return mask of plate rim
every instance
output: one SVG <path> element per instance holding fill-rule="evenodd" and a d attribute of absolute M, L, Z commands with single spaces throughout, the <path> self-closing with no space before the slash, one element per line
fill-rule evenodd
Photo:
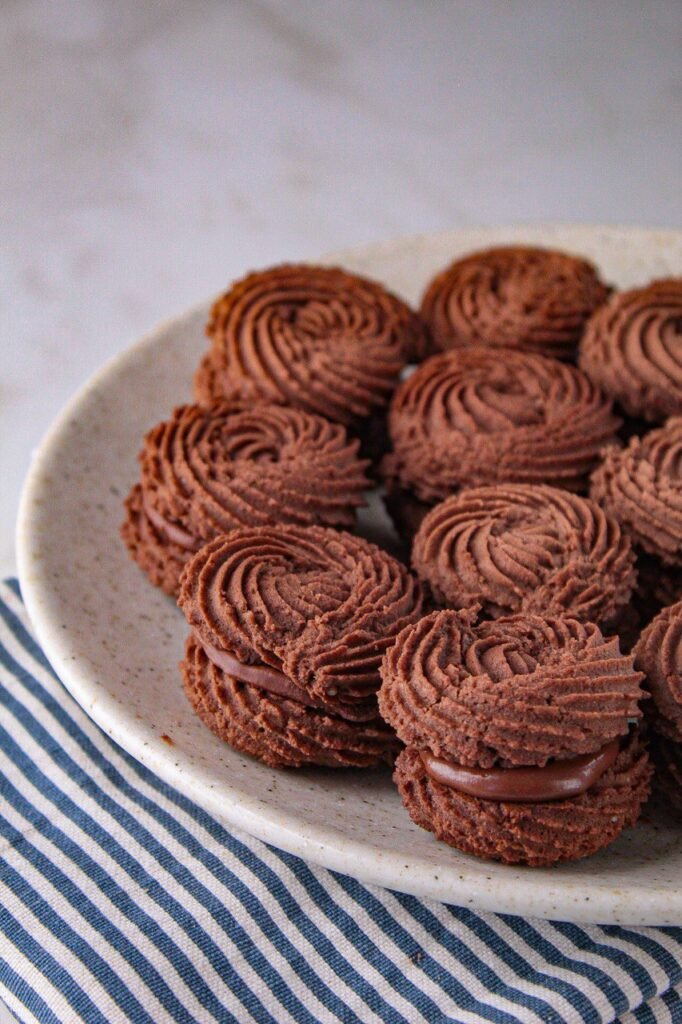
<path fill-rule="evenodd" d="M 423 865 L 411 879 L 397 878 L 390 858 L 382 856 L 383 850 L 323 826 L 317 828 L 314 836 L 301 834 L 311 829 L 309 820 L 285 814 L 288 824 L 274 813 L 264 815 L 249 796 L 245 802 L 238 789 L 231 787 L 231 796 L 238 797 L 227 803 L 223 786 L 214 791 L 205 786 L 202 799 L 191 798 L 215 817 L 272 845 L 340 873 L 351 874 L 364 883 L 378 885 L 419 896 L 479 910 L 597 923 L 590 900 L 571 900 L 570 916 L 552 907 L 552 879 L 560 884 L 555 894 L 563 904 L 571 890 L 585 889 L 584 876 L 558 878 L 556 870 L 515 867 L 514 893 L 504 892 L 510 880 L 485 874 L 486 888 L 480 889 L 482 867 L 500 868 L 472 858 L 472 871 L 457 864 L 458 884 L 455 891 L 444 892 L 444 884 Z M 49 580 L 35 575 L 32 567 L 31 512 L 43 488 L 42 471 L 58 449 L 60 439 L 79 407 L 128 360 L 153 345 L 164 332 L 208 309 L 212 296 L 162 320 L 109 359 L 78 388 L 50 425 L 33 454 L 21 493 L 16 531 L 16 550 L 21 593 L 38 640 L 61 682 L 91 720 L 128 753 L 174 788 L 186 787 L 188 775 L 202 783 L 204 773 L 195 767 L 190 772 L 177 770 L 168 748 L 151 745 L 141 749 L 135 742 L 126 742 L 133 734 L 106 716 L 107 701 L 99 701 L 95 708 L 86 708 L 82 683 L 72 663 L 61 655 L 57 633 L 43 614 L 50 590 Z M 620 232 L 649 238 L 655 234 L 673 242 L 682 242 L 682 230 L 634 225 L 546 222 L 469 226 L 444 231 L 409 235 L 324 254 L 314 262 L 342 262 L 362 253 L 370 257 L 397 246 L 416 246 L 475 234 L 493 237 L 526 230 L 535 233 Z M 625 924 L 677 923 L 682 916 L 682 893 L 678 894 L 677 921 L 671 920 L 671 893 L 651 893 L 645 911 L 630 912 L 618 885 L 590 881 L 590 892 L 604 899 L 620 897 L 618 914 L 612 920 Z M 472 885 L 475 896 L 464 896 Z M 349 859 L 357 866 L 350 872 Z"/>

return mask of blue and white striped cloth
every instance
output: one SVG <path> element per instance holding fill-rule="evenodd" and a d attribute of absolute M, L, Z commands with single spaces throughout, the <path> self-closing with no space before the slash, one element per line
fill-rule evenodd
<path fill-rule="evenodd" d="M 682 929 L 584 926 L 473 912 L 371 887 L 315 866 L 226 828 L 121 751 L 90 721 L 61 686 L 33 638 L 16 581 L 0 590 L 0 996 L 20 1021 L 62 1024 L 253 1022 L 435 1024 L 514 1024 L 584 1024 L 682 1022 Z"/>

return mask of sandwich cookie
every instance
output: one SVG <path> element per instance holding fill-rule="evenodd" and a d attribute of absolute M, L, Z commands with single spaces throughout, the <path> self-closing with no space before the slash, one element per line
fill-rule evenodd
<path fill-rule="evenodd" d="M 170 419 L 155 426 L 146 436 L 140 456 L 141 477 L 126 501 L 126 517 L 121 533 L 130 553 L 155 585 L 176 596 L 183 567 L 204 543 L 216 536 L 241 527 L 279 524 L 353 526 L 356 508 L 364 504 L 363 493 L 369 484 L 366 474 L 367 463 L 358 456 L 359 441 L 349 439 L 344 427 L 301 410 L 259 403 L 248 406 L 242 403 L 223 403 L 207 410 L 191 404 L 177 408 Z"/>
<path fill-rule="evenodd" d="M 633 666 L 633 658 L 620 653 L 618 638 L 605 638 L 597 626 L 573 619 L 521 614 L 475 624 L 474 613 L 449 610 L 430 614 L 402 632 L 382 662 L 381 712 L 407 747 L 396 760 L 394 778 L 412 819 L 450 845 L 483 858 L 539 866 L 585 857 L 612 842 L 627 825 L 633 824 L 648 793 L 651 768 L 637 730 L 629 724 L 640 717 L 641 675 Z"/>
<path fill-rule="evenodd" d="M 191 628 L 182 669 L 185 690 L 195 710 L 211 729 L 237 749 L 277 767 L 317 764 L 333 766 L 363 766 L 392 760 L 398 746 L 393 730 L 380 719 L 376 699 L 381 658 L 403 627 L 419 618 L 423 608 L 420 586 L 403 565 L 375 545 L 349 534 L 319 527 L 275 527 L 238 530 L 209 542 L 187 565 L 182 576 L 179 604 Z"/>

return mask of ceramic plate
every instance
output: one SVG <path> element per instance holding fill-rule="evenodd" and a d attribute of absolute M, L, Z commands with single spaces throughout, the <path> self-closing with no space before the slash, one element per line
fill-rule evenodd
<path fill-rule="evenodd" d="M 548 870 L 518 869 L 482 862 L 448 848 L 410 822 L 387 771 L 273 770 L 238 754 L 214 737 L 192 713 L 181 689 L 178 667 L 186 630 L 182 616 L 130 560 L 118 534 L 124 498 L 137 475 L 136 457 L 144 432 L 190 396 L 190 377 L 206 345 L 203 331 L 208 302 L 162 325 L 102 369 L 67 406 L 37 451 L 25 486 L 18 528 L 18 552 L 22 590 L 41 643 L 65 686 L 100 727 L 136 758 L 214 815 L 287 851 L 368 882 L 477 909 L 602 923 L 678 924 L 682 919 L 682 832 L 652 813 L 605 851 L 585 861 Z M 566 248 L 595 259 L 607 280 L 623 287 L 682 272 L 682 233 L 608 227 L 538 226 L 460 231 L 400 240 L 334 255 L 333 261 L 379 279 L 414 303 L 428 278 L 454 257 L 489 244 L 522 241 Z"/>

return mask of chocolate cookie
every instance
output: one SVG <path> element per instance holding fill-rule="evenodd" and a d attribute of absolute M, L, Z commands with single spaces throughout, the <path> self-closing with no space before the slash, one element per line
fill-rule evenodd
<path fill-rule="evenodd" d="M 387 404 L 404 363 L 426 353 L 429 343 L 427 330 L 418 315 L 381 285 L 337 268 L 302 265 L 284 265 L 251 274 L 237 283 L 214 304 L 206 330 L 212 344 L 195 377 L 195 393 L 198 403 L 208 405 L 222 398 L 261 399 L 295 406 L 345 424 L 356 423 Z"/>
<path fill-rule="evenodd" d="M 363 503 L 363 491 L 370 485 L 365 474 L 367 463 L 358 457 L 359 441 L 349 440 L 344 427 L 300 410 L 265 404 L 223 403 L 207 410 L 189 404 L 176 409 L 170 419 L 155 426 L 146 436 L 140 456 L 141 478 L 126 502 L 127 517 L 121 532 L 130 552 L 154 583 L 171 595 L 177 594 L 180 572 L 195 551 L 209 539 L 239 527 L 284 524 L 350 526 L 355 522 L 355 509 Z"/>
<path fill-rule="evenodd" d="M 560 358 L 573 356 L 588 317 L 606 300 L 609 291 L 600 279 L 594 266 L 586 260 L 559 251 L 523 246 L 505 246 L 477 252 L 456 261 L 436 276 L 426 289 L 421 306 L 422 315 L 430 328 L 436 345 L 442 350 L 478 345 L 519 349 Z"/>
<path fill-rule="evenodd" d="M 182 670 L 186 693 L 207 725 L 237 748 L 275 765 L 328 764 L 366 764 L 389 758 L 395 751 L 395 738 L 378 720 L 377 697 L 380 658 L 402 628 L 419 617 L 423 604 L 419 586 L 404 566 L 373 544 L 346 533 L 318 527 L 278 527 L 234 531 L 209 543 L 186 565 L 178 601 L 192 629 Z"/>
<path fill-rule="evenodd" d="M 670 416 L 682 414 L 682 278 L 656 281 L 645 287 L 615 294 L 589 321 L 580 348 L 579 365 L 593 380 L 629 414 L 656 423 Z"/>
<path fill-rule="evenodd" d="M 365 721 L 354 721 L 326 712 L 320 707 L 302 702 L 303 693 L 295 692 L 294 698 L 243 681 L 220 668 L 210 658 L 192 633 L 186 642 L 185 659 L 181 666 L 185 691 L 195 711 L 208 728 L 233 747 L 274 767 L 297 767 L 308 764 L 336 767 L 366 767 L 383 762 L 391 765 L 400 745 L 393 731 L 379 716 Z"/>
<path fill-rule="evenodd" d="M 412 819 L 452 845 L 481 857 L 537 866 L 587 856 L 612 841 L 626 825 L 633 824 L 648 793 L 651 769 L 637 733 L 628 722 L 640 717 L 641 675 L 634 669 L 632 657 L 620 654 L 617 638 L 605 638 L 597 626 L 572 619 L 519 614 L 474 625 L 472 612 L 435 612 L 405 629 L 383 659 L 379 708 L 407 747 L 396 760 L 395 780 Z"/>
<path fill-rule="evenodd" d="M 636 732 L 631 739 L 627 739 L 603 772 L 581 795 L 558 799 L 529 802 L 480 798 L 439 782 L 430 776 L 419 751 L 411 748 L 402 751 L 396 760 L 394 778 L 402 799 L 415 823 L 434 834 L 440 840 L 464 852 L 484 859 L 540 867 L 587 857 L 613 842 L 625 828 L 635 824 L 650 787 L 651 770 L 647 754 Z M 596 759 L 574 759 L 568 773 L 582 771 L 586 762 L 600 771 L 604 762 Z"/>
<path fill-rule="evenodd" d="M 634 558 L 629 539 L 595 502 L 556 488 L 541 485 L 505 484 L 467 489 L 435 506 L 425 517 L 415 537 L 411 564 L 439 602 L 458 608 L 480 605 L 485 615 L 493 617 L 516 612 L 569 615 L 585 622 L 615 622 L 629 601 L 635 581 Z"/>
<path fill-rule="evenodd" d="M 603 445 L 613 440 L 620 421 L 612 414 L 611 404 L 580 370 L 552 359 L 520 352 L 474 348 L 450 351 L 427 359 L 397 389 L 389 410 L 389 430 L 394 450 L 382 462 L 390 490 L 397 486 L 414 491 L 419 499 L 433 504 L 459 488 L 504 482 L 547 483 L 577 491 L 583 487 Z"/>
<path fill-rule="evenodd" d="M 618 520 L 636 545 L 668 566 L 682 566 L 682 416 L 668 420 L 664 427 L 653 430 L 642 438 L 633 437 L 626 448 L 609 447 L 605 450 L 602 464 L 592 475 L 590 494 L 609 514 Z"/>
<path fill-rule="evenodd" d="M 682 600 L 676 604 L 663 609 L 644 630 L 634 650 L 636 665 L 646 675 L 646 684 L 652 695 L 655 708 L 656 730 L 677 743 L 682 743 Z"/>

